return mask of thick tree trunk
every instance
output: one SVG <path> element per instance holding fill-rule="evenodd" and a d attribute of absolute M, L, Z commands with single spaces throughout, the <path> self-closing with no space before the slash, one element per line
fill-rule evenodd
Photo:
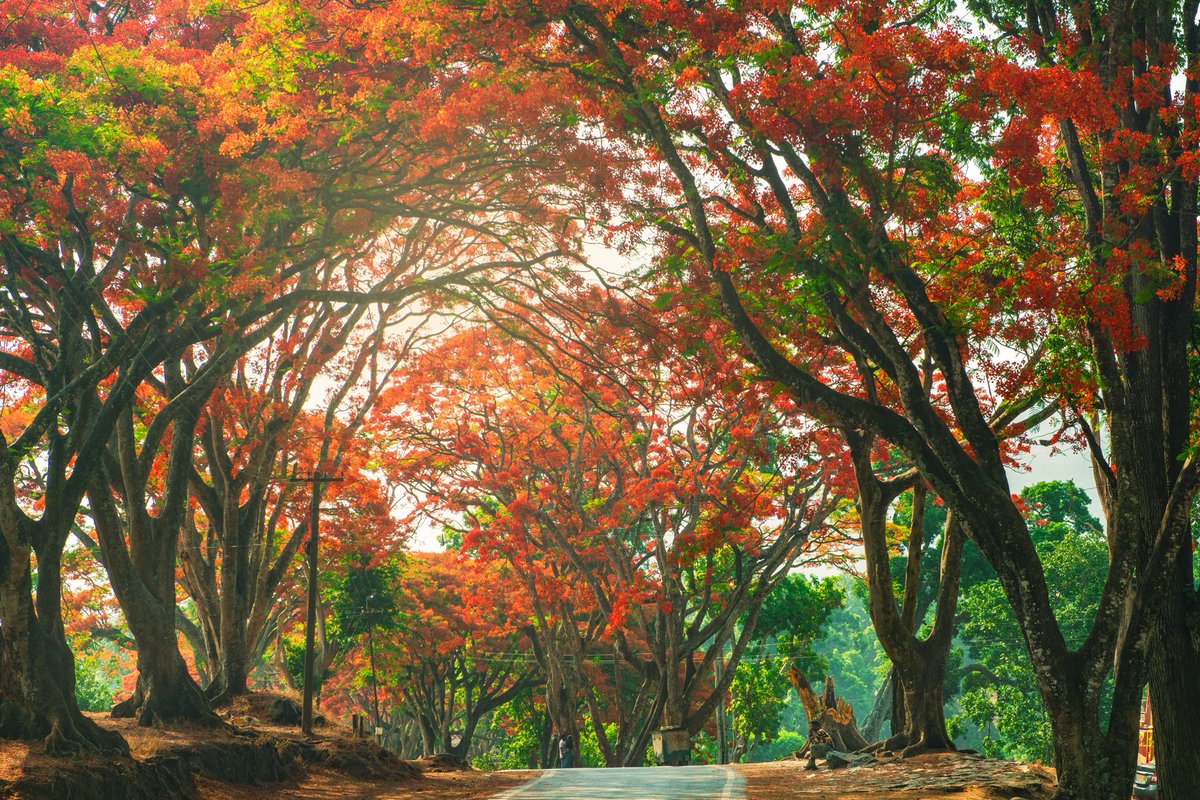
<path fill-rule="evenodd" d="M 891 684 L 890 697 L 890 707 L 887 715 L 890 721 L 890 727 L 893 738 L 903 735 L 908 727 L 908 721 L 905 704 L 905 696 L 903 682 L 899 680 L 893 680 Z M 893 665 L 893 673 L 895 668 Z"/>
<path fill-rule="evenodd" d="M 41 532 L 23 518 L 17 506 L 11 465 L 0 459 L 0 738 L 25 739 L 44 738 L 47 751 L 61 752 L 84 748 L 128 754 L 128 748 L 121 735 L 103 730 L 79 711 L 75 698 L 74 660 L 65 640 L 59 610 L 62 602 L 58 560 L 65 537 L 54 537 L 42 548 L 36 606 L 32 578 L 32 543 Z M 0 448 L 7 447 L 0 436 Z"/>
<path fill-rule="evenodd" d="M 428 718 L 423 714 L 418 714 L 417 718 L 418 726 L 420 731 L 422 744 L 422 757 L 429 757 L 436 754 L 436 737 L 434 727 Z"/>
<path fill-rule="evenodd" d="M 1065 706 L 1058 710 L 1050 709 L 1053 732 L 1056 768 L 1058 783 L 1055 800 L 1126 800 L 1130 799 L 1136 750 L 1123 741 L 1114 746 L 1112 737 L 1105 736 L 1097 726 L 1088 722 L 1097 718 L 1096 708 L 1086 709 L 1081 704 Z"/>
<path fill-rule="evenodd" d="M 465 762 L 468 756 L 478 722 L 478 719 L 472 717 L 467 720 L 457 744 L 446 743 L 446 752 L 453 757 L 461 761 Z"/>
<path fill-rule="evenodd" d="M 922 615 L 918 614 L 920 591 L 922 557 L 925 545 L 924 534 L 925 505 L 928 491 L 924 482 L 919 480 L 912 488 L 912 507 L 906 559 L 906 564 L 901 611 L 901 625 L 910 633 L 915 633 Z M 902 683 L 893 679 L 892 684 L 891 728 L 894 735 L 908 731 L 907 701 Z M 926 376 L 930 375 L 927 363 L 924 372 Z"/>
<path fill-rule="evenodd" d="M 127 603 L 122 606 L 137 644 L 138 681 L 133 695 L 113 707 L 112 716 L 119 718 L 135 717 L 140 725 L 147 726 L 180 720 L 220 724 L 203 692 L 191 676 L 179 651 L 175 636 L 174 615 L 157 604 Z"/>
<path fill-rule="evenodd" d="M 226 497 L 223 522 L 228 529 L 222 532 L 222 560 L 220 569 L 219 658 L 217 673 L 208 693 L 214 704 L 227 704 L 233 697 L 246 694 L 248 670 L 247 623 L 249 615 L 251 578 L 248 565 L 251 546 L 252 525 L 245 517 L 245 510 L 235 505 L 239 498 L 233 495 Z M 258 506 L 251 503 L 252 510 Z"/>
<path fill-rule="evenodd" d="M 544 692 L 551 736 L 550 762 L 557 762 L 557 742 L 559 737 L 570 734 L 576 744 L 576 758 L 578 758 L 580 689 L 582 677 L 579 670 L 585 646 L 573 622 L 552 621 L 543 608 L 531 583 L 528 595 L 533 598 L 537 624 L 526 629 L 537 660 L 545 674 Z M 563 617 L 571 618 L 570 612 Z"/>
<path fill-rule="evenodd" d="M 219 653 L 217 669 L 212 682 L 205 691 L 213 706 L 227 705 L 234 697 L 248 695 L 248 656 L 244 634 L 226 638 L 223 634 Z"/>
<path fill-rule="evenodd" d="M 552 719 L 548 713 L 542 715 L 543 722 L 539 737 L 539 752 L 537 756 L 541 768 L 546 769 L 552 767 L 556 758 Z"/>
<path fill-rule="evenodd" d="M 176 629 L 175 579 L 176 551 L 180 511 L 176 510 L 186 489 L 186 481 L 178 475 L 186 450 L 191 447 L 191 420 L 176 420 L 177 429 L 172 434 L 170 489 L 161 517 L 151 518 L 139 493 L 130 491 L 134 481 L 126 483 L 124 524 L 108 484 L 98 477 L 91 482 L 88 492 L 98 536 L 110 582 L 137 645 L 139 677 L 134 694 L 112 708 L 113 717 L 135 717 L 140 725 L 187 721 L 216 725 L 223 724 L 189 673 L 179 650 Z M 126 473 L 132 473 L 134 464 L 131 426 L 118 430 L 118 454 Z"/>
<path fill-rule="evenodd" d="M 547 678 L 546 691 L 547 709 L 555 738 L 570 735 L 577 744 L 579 740 L 579 732 L 577 716 L 578 699 L 573 679 L 563 674 L 561 664 Z M 557 758 L 557 753 L 553 753 L 551 758 Z"/>
<path fill-rule="evenodd" d="M 903 693 L 905 717 L 903 732 L 888 742 L 891 748 L 901 747 L 905 757 L 931 750 L 955 750 L 955 745 L 946 728 L 944 708 L 944 688 L 946 664 L 952 639 L 960 578 L 961 556 L 965 534 L 952 513 L 945 529 L 940 574 L 940 584 L 936 605 L 934 627 L 927 640 L 919 640 L 912 636 L 912 647 L 901 648 L 904 654 L 902 667 L 895 670 L 896 681 Z"/>
<path fill-rule="evenodd" d="M 886 742 L 886 749 L 899 749 L 905 757 L 932 750 L 956 750 L 955 744 L 946 730 L 943 693 L 947 652 L 938 642 L 926 641 L 918 643 L 918 654 L 908 669 L 898 673 L 905 715 L 905 723 L 901 731 Z"/>
<path fill-rule="evenodd" d="M 0 582 L 0 739 L 43 739 L 47 752 L 58 753 L 87 749 L 128 754 L 128 748 L 120 734 L 102 729 L 79 711 L 74 694 L 75 677 L 72 656 L 65 643 L 49 633 L 35 614 L 31 594 L 27 554 L 24 571 L 0 558 L 4 581 Z"/>
<path fill-rule="evenodd" d="M 1157 626 L 1155 642 L 1151 650 L 1150 692 L 1154 726 L 1154 749 L 1161 800 L 1193 800 L 1200 797 L 1200 736 L 1196 735 L 1195 713 L 1200 707 L 1200 607 L 1193 587 L 1192 552 L 1183 552 L 1177 562 L 1174 585 L 1181 588 L 1168 592 Z"/>
<path fill-rule="evenodd" d="M 897 609 L 886 542 L 886 511 L 907 482 L 896 480 L 881 482 L 874 473 L 867 441 L 849 432 L 846 437 L 854 456 L 859 495 L 859 507 L 870 596 L 869 611 L 881 645 L 892 661 L 895 684 L 903 698 L 903 710 L 893 706 L 892 737 L 882 744 L 886 749 L 901 750 L 906 757 L 930 750 L 951 750 L 956 749 L 946 730 L 943 703 L 945 668 L 953 633 L 965 532 L 954 512 L 948 517 L 943 537 L 940 580 L 932 631 L 924 641 L 914 634 L 919 570 L 914 565 L 918 562 L 921 537 L 917 530 L 910 531 L 910 553 L 904 610 Z M 914 525 L 923 524 L 922 515 L 914 513 Z M 913 492 L 924 507 L 924 492 Z"/>

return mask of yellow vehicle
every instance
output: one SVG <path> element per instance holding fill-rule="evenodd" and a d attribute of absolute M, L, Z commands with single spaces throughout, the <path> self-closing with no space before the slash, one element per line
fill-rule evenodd
<path fill-rule="evenodd" d="M 1155 800 L 1158 796 L 1157 776 L 1154 760 L 1153 716 L 1148 691 L 1143 703 L 1138 745 L 1138 762 L 1133 789 L 1133 797 L 1139 800 Z"/>
<path fill-rule="evenodd" d="M 1147 690 L 1143 703 L 1138 746 L 1138 764 L 1148 764 L 1154 762 L 1153 745 L 1153 721 L 1149 695 Z"/>

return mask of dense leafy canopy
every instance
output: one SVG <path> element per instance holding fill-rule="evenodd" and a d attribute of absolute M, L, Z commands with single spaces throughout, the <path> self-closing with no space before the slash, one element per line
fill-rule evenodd
<path fill-rule="evenodd" d="M 685 727 L 705 753 L 726 707 L 742 753 L 775 737 L 786 717 L 784 666 L 827 667 L 861 710 L 891 707 L 894 748 L 950 747 L 943 699 L 999 754 L 1055 761 L 1063 800 L 1112 799 L 1126 791 L 1146 682 L 1159 710 L 1160 767 L 1168 800 L 1200 795 L 1200 743 L 1183 734 L 1200 689 L 1184 680 L 1200 663 L 1195 572 L 1197 182 L 1200 178 L 1200 23 L 1195 2 L 680 2 L 676 0 L 442 3 L 68 3 L 34 0 L 1 8 L 0 70 L 0 737 L 44 738 L 50 750 L 125 746 L 81 711 L 130 694 L 114 711 L 153 725 L 187 719 L 220 724 L 212 708 L 267 682 L 296 682 L 302 586 L 320 579 L 319 668 L 330 709 L 382 716 L 396 747 L 549 763 L 554 734 L 575 735 L 587 760 L 640 765 L 654 728 Z M 1013 495 L 1008 474 L 1039 445 L 1082 451 L 1092 460 L 1099 517 L 1080 486 L 1048 481 Z M 860 573 L 861 589 L 790 575 L 815 564 Z M 324 565 L 307 575 L 297 554 L 323 521 Z M 623 264 L 607 273 L 588 262 L 599 238 Z M 104 663 L 135 660 L 137 680 L 117 687 Z M 446 552 L 410 553 L 410 539 L 435 532 Z M 866 613 L 891 664 L 891 691 L 864 620 Z"/>

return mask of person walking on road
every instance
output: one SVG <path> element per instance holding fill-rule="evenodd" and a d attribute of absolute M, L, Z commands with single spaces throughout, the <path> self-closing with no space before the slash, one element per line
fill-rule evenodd
<path fill-rule="evenodd" d="M 561 736 L 559 740 L 559 762 L 560 768 L 570 768 L 574 766 L 575 744 L 573 735 L 568 733 Z"/>

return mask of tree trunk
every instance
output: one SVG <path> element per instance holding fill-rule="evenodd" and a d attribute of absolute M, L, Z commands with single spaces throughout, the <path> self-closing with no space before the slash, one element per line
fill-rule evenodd
<path fill-rule="evenodd" d="M 1182 552 L 1176 564 L 1173 586 L 1182 587 L 1168 592 L 1157 626 L 1155 642 L 1151 649 L 1150 693 L 1154 727 L 1154 755 L 1157 768 L 1159 797 L 1163 800 L 1193 800 L 1200 797 L 1200 736 L 1196 735 L 1195 713 L 1200 707 L 1200 608 L 1193 586 L 1192 552 Z"/>
<path fill-rule="evenodd" d="M 901 747 L 903 756 L 907 757 L 930 750 L 956 750 L 955 745 L 946 728 L 944 708 L 944 688 L 946 664 L 952 639 L 960 578 L 961 557 L 965 534 L 952 512 L 948 519 L 944 536 L 939 585 L 933 630 L 925 640 L 912 639 L 912 646 L 904 649 L 904 667 L 895 671 L 896 681 L 903 693 L 905 717 L 904 731 L 886 744 L 891 748 Z M 893 719 L 893 731 L 897 725 Z"/>
<path fill-rule="evenodd" d="M 898 674 L 905 714 L 905 723 L 901 731 L 886 742 L 886 749 L 901 749 L 902 756 L 906 757 L 931 750 L 956 750 L 955 744 L 946 730 L 943 694 L 945 677 L 946 653 L 938 643 L 927 640 L 918 644 L 917 665 Z"/>
<path fill-rule="evenodd" d="M 215 705 L 228 703 L 233 697 L 246 694 L 248 669 L 247 625 L 250 612 L 250 595 L 253 577 L 249 573 L 249 558 L 253 543 L 252 536 L 259 503 L 253 502 L 245 509 L 237 505 L 240 498 L 227 487 L 221 522 L 221 552 L 219 608 L 219 663 L 215 680 L 208 693 Z"/>
<path fill-rule="evenodd" d="M 52 537 L 43 548 L 35 608 L 32 573 L 32 542 L 45 533 L 24 518 L 17 505 L 11 464 L 0 458 L 0 738 L 17 739 L 43 738 L 48 752 L 88 749 L 128 754 L 128 748 L 121 735 L 103 730 L 79 711 L 75 698 L 74 661 L 63 634 L 61 616 L 55 616 L 61 604 L 61 587 L 57 560 L 66 537 Z M 0 435 L 0 453 L 7 453 L 7 445 Z"/>
<path fill-rule="evenodd" d="M 901 612 L 901 623 L 909 633 L 915 634 L 919 620 L 918 609 L 920 593 L 921 565 L 925 545 L 924 536 L 925 505 L 928 491 L 923 480 L 918 480 L 912 490 L 912 506 L 908 540 Z M 907 699 L 901 681 L 892 680 L 891 727 L 894 736 L 908 730 Z M 927 359 L 924 371 L 927 383 L 931 375 Z"/>
<path fill-rule="evenodd" d="M 137 644 L 138 679 L 133 695 L 114 706 L 112 716 L 119 718 L 136 718 L 140 725 L 147 726 L 180 720 L 219 724 L 219 720 L 213 712 L 199 685 L 193 680 L 179 651 L 175 634 L 174 615 L 156 603 L 129 601 L 122 606 Z"/>
<path fill-rule="evenodd" d="M 891 715 L 895 681 L 894 676 L 894 667 L 888 671 L 883 684 L 876 694 L 875 700 L 868 714 L 864 720 L 861 729 L 864 736 L 868 741 L 875 741 L 879 739 L 883 723 L 890 720 Z"/>
<path fill-rule="evenodd" d="M 548 712 L 542 715 L 542 726 L 539 737 L 539 751 L 538 755 L 540 767 L 544 769 L 550 768 L 554 765 L 555 755 L 554 749 L 555 745 L 553 730 L 553 722 Z"/>
<path fill-rule="evenodd" d="M 234 697 L 248 695 L 248 649 L 246 645 L 244 627 L 236 624 L 229 626 L 222 624 L 218 663 L 214 679 L 207 689 L 206 694 L 214 707 L 228 704 Z"/>
<path fill-rule="evenodd" d="M 903 698 L 903 727 L 896 718 L 898 709 L 893 705 L 892 737 L 882 744 L 885 749 L 900 749 L 905 758 L 929 750 L 955 750 L 945 726 L 943 699 L 945 667 L 952 638 L 961 570 L 961 557 L 965 531 L 953 511 L 948 517 L 943 537 L 940 580 L 932 630 L 924 641 L 915 636 L 916 586 L 906 587 L 906 608 L 902 611 L 896 604 L 886 541 L 886 512 L 891 503 L 906 486 L 907 481 L 896 480 L 882 481 L 875 476 L 867 440 L 852 433 L 846 433 L 847 441 L 854 457 L 856 478 L 859 489 L 859 507 L 868 577 L 870 615 L 880 642 L 892 662 L 895 684 Z M 910 551 L 908 581 L 917 581 L 920 572 L 913 567 L 920 554 Z M 913 530 L 909 544 L 915 551 L 920 545 L 921 537 Z M 922 516 L 914 513 L 914 524 L 921 524 Z M 915 492 L 923 507 L 924 494 Z"/>
<path fill-rule="evenodd" d="M 131 417 L 126 416 L 117 431 L 115 462 L 121 466 L 123 478 L 109 475 L 107 483 L 99 474 L 89 484 L 88 493 L 98 538 L 111 584 L 138 647 L 138 683 L 132 696 L 114 706 L 112 716 L 120 718 L 135 717 L 141 726 L 183 721 L 217 725 L 222 724 L 188 671 L 179 650 L 176 630 L 175 575 L 177 542 L 187 490 L 185 467 L 189 470 L 194 416 L 185 415 L 175 421 L 171 439 L 171 461 L 168 471 L 166 499 L 159 517 L 150 517 L 143 490 L 147 479 L 137 468 Z M 119 479 L 124 490 L 124 523 L 110 488 Z"/>
<path fill-rule="evenodd" d="M 62 753 L 85 749 L 128 754 L 128 747 L 120 734 L 102 729 L 79 711 L 74 694 L 75 677 L 72 656 L 65 643 L 50 634 L 34 612 L 28 556 L 9 560 L 0 547 L 0 568 L 3 572 L 0 588 L 0 739 L 43 739 L 47 752 Z"/>
<path fill-rule="evenodd" d="M 453 757 L 461 761 L 465 762 L 468 756 L 478 722 L 478 718 L 471 716 L 466 720 L 459 742 L 455 745 L 451 745 L 447 742 L 446 752 Z"/>
<path fill-rule="evenodd" d="M 563 674 L 562 665 L 558 665 L 547 678 L 546 689 L 547 710 L 551 723 L 555 740 L 553 744 L 557 747 L 557 739 L 569 734 L 575 742 L 579 741 L 579 733 L 577 717 L 577 695 L 572 678 Z M 557 759 L 557 751 L 551 753 L 552 760 Z M 551 664 L 555 663 L 558 659 L 551 658 Z"/>
<path fill-rule="evenodd" d="M 890 708 L 887 714 L 890 721 L 890 727 L 893 737 L 901 736 L 907 729 L 908 723 L 905 702 L 906 704 L 903 681 L 893 679 L 891 683 L 890 700 Z"/>
<path fill-rule="evenodd" d="M 422 757 L 429 757 L 435 754 L 436 744 L 436 737 L 434 726 L 428 718 L 423 714 L 418 714 L 417 719 L 419 729 L 421 734 L 422 748 Z"/>
<path fill-rule="evenodd" d="M 1052 725 L 1058 786 L 1053 800 L 1126 800 L 1130 799 L 1136 751 L 1122 742 L 1114 747 L 1112 737 L 1103 735 L 1098 728 L 1086 720 L 1096 719 L 1096 708 L 1086 709 L 1081 705 L 1063 705 L 1059 710 L 1049 709 Z"/>

